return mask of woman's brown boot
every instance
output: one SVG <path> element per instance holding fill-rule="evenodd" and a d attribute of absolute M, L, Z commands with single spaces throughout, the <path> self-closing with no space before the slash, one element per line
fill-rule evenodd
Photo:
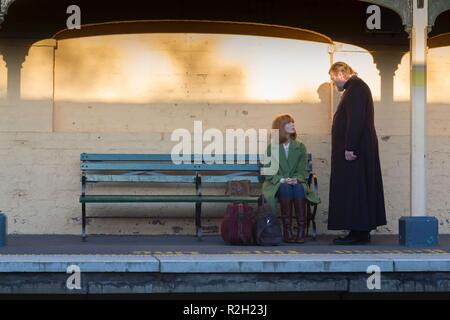
<path fill-rule="evenodd" d="M 283 228 L 283 241 L 287 243 L 295 243 L 295 239 L 293 235 L 292 228 L 292 200 L 290 199 L 288 200 L 280 200 L 281 217 Z"/>
<path fill-rule="evenodd" d="M 295 239 L 296 244 L 297 243 L 304 243 L 306 239 L 306 202 L 305 198 L 294 198 L 293 203 L 294 201 L 294 207 L 296 216 L 297 224 L 297 235 Z"/>

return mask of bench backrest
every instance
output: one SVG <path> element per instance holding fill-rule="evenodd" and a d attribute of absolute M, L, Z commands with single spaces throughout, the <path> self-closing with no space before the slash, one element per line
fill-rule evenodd
<path fill-rule="evenodd" d="M 195 183 L 197 174 L 201 175 L 202 183 L 223 183 L 233 180 L 248 180 L 252 183 L 261 183 L 260 170 L 262 165 L 258 155 L 228 155 L 214 156 L 214 159 L 220 159 L 222 163 L 211 163 L 213 159 L 203 156 L 201 163 L 194 163 L 195 154 L 191 156 L 190 163 L 180 164 L 174 164 L 170 154 L 96 154 L 82 153 L 80 156 L 81 165 L 80 166 L 84 182 L 139 182 L 156 183 L 160 182 L 189 183 Z M 311 154 L 308 154 L 308 170 L 312 172 Z M 229 163 L 231 159 L 233 163 Z M 243 159 L 245 163 L 241 163 Z"/>

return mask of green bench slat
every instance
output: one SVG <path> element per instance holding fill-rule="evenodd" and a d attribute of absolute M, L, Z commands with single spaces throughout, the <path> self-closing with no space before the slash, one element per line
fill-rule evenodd
<path fill-rule="evenodd" d="M 86 177 L 86 182 L 131 182 L 154 183 L 164 183 L 168 182 L 177 183 L 195 183 L 195 176 L 189 175 L 185 176 L 159 175 L 151 176 L 153 175 L 91 175 L 87 174 Z M 202 183 L 225 183 L 232 180 L 236 181 L 239 180 L 248 180 L 252 183 L 260 183 L 258 176 L 253 176 L 237 175 L 235 176 L 202 176 Z"/>
<path fill-rule="evenodd" d="M 165 161 L 172 162 L 172 158 L 170 154 L 97 154 L 83 153 L 79 156 L 81 161 Z M 243 155 L 236 155 L 231 155 L 203 156 L 203 161 L 208 161 L 212 159 L 222 159 L 222 161 L 226 161 L 227 159 L 231 158 L 235 161 L 243 159 L 246 161 L 255 161 L 260 159 L 260 155 L 251 155 L 247 154 Z M 194 158 L 194 155 L 190 155 L 191 162 Z"/>
<path fill-rule="evenodd" d="M 258 200 L 258 196 L 244 196 L 240 197 L 236 196 L 228 196 L 206 195 L 201 196 L 191 195 L 88 195 L 80 197 L 80 202 L 83 203 L 159 203 L 164 202 L 193 203 L 197 202 L 222 203 L 238 202 L 247 203 L 256 203 Z"/>
<path fill-rule="evenodd" d="M 252 183 L 259 184 L 265 179 L 261 175 L 262 160 L 263 155 L 248 154 L 244 155 L 226 155 L 210 156 L 190 155 L 191 162 L 201 159 L 203 163 L 185 163 L 178 165 L 174 164 L 170 154 L 99 154 L 81 153 L 80 158 L 81 162 L 80 166 L 82 173 L 82 194 L 79 199 L 82 209 L 82 238 L 84 242 L 87 235 L 86 228 L 88 216 L 86 214 L 87 203 L 193 203 L 197 204 L 206 203 L 257 203 L 260 195 L 244 196 L 210 195 L 199 196 L 195 194 L 187 195 L 162 195 L 158 194 L 146 195 L 85 195 L 86 188 L 89 183 L 104 182 L 113 182 L 134 183 L 145 182 L 150 183 L 154 182 L 161 183 L 190 183 L 195 184 L 197 189 L 209 183 L 223 183 L 234 180 L 248 180 Z M 202 238 L 201 215 L 201 206 L 195 206 L 196 231 L 197 237 Z M 312 156 L 308 153 L 308 170 L 312 173 Z M 201 173 L 201 185 L 196 184 L 196 172 Z M 224 163 L 208 163 L 213 160 Z M 230 159 L 234 163 L 227 163 Z"/>
<path fill-rule="evenodd" d="M 182 176 L 168 175 L 89 175 L 89 173 L 86 177 L 86 182 L 129 182 L 156 183 L 195 183 L 195 176 L 191 175 Z"/>
<path fill-rule="evenodd" d="M 224 176 L 207 176 L 203 175 L 201 178 L 202 180 L 202 184 L 213 183 L 225 183 L 229 181 L 240 181 L 249 180 L 250 182 L 251 183 L 256 184 L 260 183 L 259 177 L 257 176 L 234 176 L 230 177 Z"/>
<path fill-rule="evenodd" d="M 79 156 L 81 161 L 171 161 L 171 154 L 93 154 L 83 153 Z"/>
<path fill-rule="evenodd" d="M 170 171 L 252 171 L 259 172 L 261 167 L 257 164 L 183 164 L 177 165 L 172 163 L 168 164 L 156 163 L 124 163 L 102 162 L 95 162 L 91 163 L 81 163 L 81 170 L 89 170 L 106 171 L 104 170 L 130 171 L 135 170 L 140 171 L 147 170 Z"/>

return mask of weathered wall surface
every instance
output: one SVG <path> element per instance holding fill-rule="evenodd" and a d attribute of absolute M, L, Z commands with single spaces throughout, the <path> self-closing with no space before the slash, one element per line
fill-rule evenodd
<path fill-rule="evenodd" d="M 211 46 L 199 45 L 184 56 L 200 54 L 206 57 L 208 67 L 201 67 L 201 61 L 188 59 L 175 65 L 189 70 L 189 75 L 180 79 L 180 73 L 175 72 L 178 88 L 168 92 L 169 100 L 159 91 L 158 100 L 152 93 L 145 97 L 145 88 L 136 89 L 136 97 L 116 101 L 113 93 L 104 91 L 108 84 L 90 91 L 88 79 L 76 75 L 67 61 L 56 69 L 56 101 L 51 100 L 53 81 L 45 71 L 45 78 L 37 84 L 39 78 L 30 71 L 33 59 L 40 69 L 52 68 L 52 63 L 44 63 L 45 57 L 52 59 L 52 51 L 45 47 L 45 53 L 30 53 L 22 72 L 24 79 L 22 90 L 25 99 L 17 102 L 3 100 L 0 104 L 0 207 L 9 217 L 9 233 L 22 233 L 79 234 L 81 207 L 78 201 L 80 190 L 79 154 L 83 152 L 109 153 L 168 153 L 175 144 L 170 139 L 172 131 L 179 128 L 185 128 L 192 131 L 194 120 L 202 120 L 204 129 L 216 128 L 222 131 L 235 128 L 269 128 L 272 118 L 280 113 L 292 113 L 303 140 L 314 157 L 313 166 L 319 178 L 319 191 L 323 202 L 319 207 L 317 220 L 320 234 L 326 232 L 330 162 L 330 99 L 326 87 L 328 63 L 326 47 L 310 49 L 318 51 L 319 63 L 316 72 L 322 75 L 312 79 L 311 87 L 307 87 L 308 73 L 302 77 L 307 80 L 291 79 L 298 82 L 301 88 L 293 87 L 291 96 L 283 87 L 275 88 L 279 94 L 258 100 L 258 93 L 247 94 L 252 74 L 247 64 L 234 57 L 233 65 L 241 67 L 213 67 L 218 60 L 211 58 Z M 375 112 L 384 182 L 388 225 L 377 230 L 383 233 L 398 233 L 398 218 L 409 214 L 409 142 L 409 103 L 397 98 L 403 94 L 396 91 L 393 103 L 376 102 Z M 438 74 L 442 68 L 450 68 L 450 50 L 430 55 L 430 102 L 428 112 L 428 214 L 438 216 L 442 233 L 450 232 L 450 209 L 448 197 L 450 186 L 450 98 L 445 99 Z M 154 216 L 148 219 L 117 219 L 95 220 L 88 225 L 88 233 L 113 234 L 194 234 L 194 205 L 161 204 L 142 205 L 88 205 L 88 213 L 143 214 Z M 368 55 L 361 62 L 360 52 L 343 56 L 348 63 L 359 66 L 359 74 L 373 89 L 375 97 L 379 96 L 379 77 L 373 63 L 364 69 Z M 207 232 L 217 233 L 225 205 L 204 205 L 204 223 Z M 406 56 L 398 69 L 395 81 L 396 88 L 408 88 Z M 181 37 L 181 44 L 171 42 L 165 47 L 159 48 L 158 54 L 173 56 L 189 42 Z M 193 186 L 180 186 L 180 188 L 158 188 L 158 192 L 193 193 Z M 128 80 L 122 76 L 115 80 L 116 69 L 109 76 L 114 79 L 112 87 L 118 88 Z M 78 66 L 78 70 L 96 68 L 95 59 Z M 164 89 L 170 88 L 170 72 L 162 71 L 158 75 L 167 80 Z M 102 64 L 101 58 L 127 63 L 118 56 L 108 57 L 100 54 L 98 63 Z M 270 84 L 260 84 L 262 94 L 270 88 Z M 86 98 L 85 94 L 90 95 L 98 93 L 99 99 Z M 147 189 L 129 189 L 129 192 L 146 192 Z M 221 79 L 218 74 L 231 77 L 231 81 Z M 222 92 L 222 80 L 230 85 Z M 5 93 L 4 86 L 0 80 L 0 93 Z M 125 91 L 130 95 L 134 91 L 132 86 Z M 289 68 L 284 68 L 281 73 L 289 74 Z M 206 192 L 224 192 L 223 188 Z M 101 187 L 87 192 L 101 192 Z M 208 98 L 200 102 L 203 92 Z M 75 89 L 71 94 L 71 78 Z M 279 99 L 285 93 L 289 99 Z M 34 84 L 43 91 L 33 89 Z M 147 186 L 151 193 L 155 187 Z M 62 88 L 58 97 L 58 87 Z"/>

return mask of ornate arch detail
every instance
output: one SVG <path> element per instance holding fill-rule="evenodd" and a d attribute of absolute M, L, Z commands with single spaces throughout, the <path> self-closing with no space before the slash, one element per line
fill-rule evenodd
<path fill-rule="evenodd" d="M 397 13 L 401 17 L 406 33 L 410 33 L 412 28 L 411 25 L 411 1 L 387 0 L 358 0 L 360 1 L 375 4 L 389 9 Z"/>
<path fill-rule="evenodd" d="M 450 10 L 450 2 L 445 0 L 432 0 L 434 1 L 429 1 L 429 25 L 431 29 L 434 25 L 436 20 L 439 15 L 444 12 Z"/>
<path fill-rule="evenodd" d="M 8 10 L 10 6 L 15 0 L 1 0 L 0 7 L 0 28 L 1 26 L 1 25 L 4 21 L 7 14 Z"/>

